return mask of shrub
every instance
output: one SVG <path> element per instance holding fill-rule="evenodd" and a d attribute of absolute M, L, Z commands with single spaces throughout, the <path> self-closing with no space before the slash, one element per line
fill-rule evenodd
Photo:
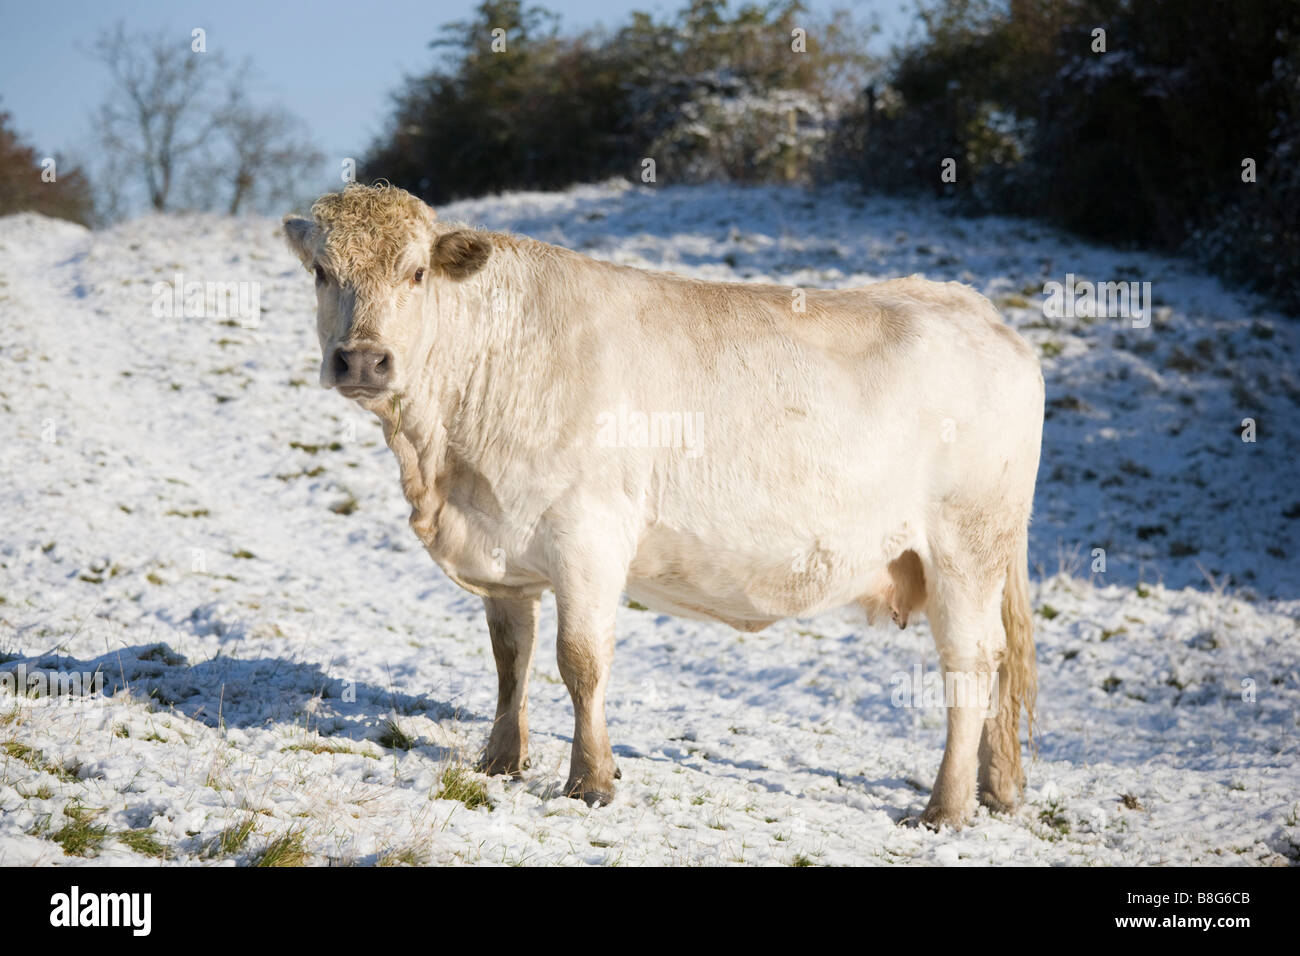
<path fill-rule="evenodd" d="M 89 180 L 80 170 L 66 168 L 55 156 L 55 181 L 47 182 L 42 179 L 42 159 L 34 149 L 22 143 L 10 124 L 10 114 L 0 111 L 0 216 L 27 210 L 88 225 L 94 219 L 94 202 Z"/>

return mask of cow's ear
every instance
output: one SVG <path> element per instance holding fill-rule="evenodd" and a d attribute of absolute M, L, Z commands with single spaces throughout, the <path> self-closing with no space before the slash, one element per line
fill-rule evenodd
<path fill-rule="evenodd" d="M 448 278 L 459 281 L 467 278 L 482 269 L 486 264 L 492 252 L 492 244 L 484 234 L 469 230 L 456 230 L 441 235 L 434 244 L 431 259 L 432 265 Z"/>
<path fill-rule="evenodd" d="M 314 238 L 315 224 L 312 220 L 288 214 L 283 220 L 283 231 L 288 244 L 305 266 L 310 266 L 314 258 Z"/>

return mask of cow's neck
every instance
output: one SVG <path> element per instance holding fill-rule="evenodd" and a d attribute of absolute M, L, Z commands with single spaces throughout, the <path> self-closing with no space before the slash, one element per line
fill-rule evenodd
<path fill-rule="evenodd" d="M 400 401 L 390 402 L 376 409 L 388 444 L 399 463 L 403 493 L 412 508 L 410 522 L 420 539 L 431 546 L 448 492 L 447 482 L 461 464 L 477 465 L 478 450 L 488 443 L 490 430 L 508 424 L 494 420 L 488 410 L 502 407 L 494 392 L 518 381 L 519 363 L 542 359 L 522 338 L 521 324 L 501 315 L 493 315 L 490 290 L 502 290 L 506 277 L 496 275 L 438 290 L 437 314 L 422 366 L 429 370 Z"/>
<path fill-rule="evenodd" d="M 407 395 L 376 410 L 381 422 L 385 439 L 398 462 L 403 495 L 411 506 L 410 524 L 423 541 L 435 528 L 442 502 L 437 492 L 436 477 L 445 454 L 445 431 L 436 422 L 436 409 L 432 410 L 414 395 Z"/>

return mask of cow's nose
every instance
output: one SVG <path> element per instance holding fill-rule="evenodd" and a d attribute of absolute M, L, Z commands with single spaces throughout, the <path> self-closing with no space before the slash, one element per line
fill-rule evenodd
<path fill-rule="evenodd" d="M 386 388 L 391 383 L 393 364 L 392 355 L 388 350 L 370 347 L 347 349 L 336 349 L 332 361 L 332 369 L 336 387 Z"/>

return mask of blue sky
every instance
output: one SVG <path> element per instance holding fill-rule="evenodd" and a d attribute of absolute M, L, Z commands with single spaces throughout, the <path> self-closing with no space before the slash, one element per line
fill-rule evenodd
<path fill-rule="evenodd" d="M 331 0 L 317 3 L 234 0 L 191 2 L 184 0 L 64 0 L 54 8 L 20 0 L 0 0 L 0 108 L 13 114 L 13 124 L 41 156 L 59 152 L 78 164 L 95 164 L 90 114 L 102 99 L 108 71 L 90 55 L 96 35 L 120 20 L 132 31 L 174 30 L 184 39 L 195 26 L 206 29 L 209 52 L 221 51 L 231 62 L 252 61 L 252 87 L 259 100 L 282 103 L 311 126 L 317 145 L 330 157 L 360 155 L 382 129 L 390 106 L 389 96 L 405 75 L 427 71 L 435 56 L 428 45 L 442 23 L 469 18 L 478 0 L 389 0 L 366 4 L 346 4 Z M 574 29 L 621 24 L 633 9 L 667 15 L 683 4 L 677 0 L 555 0 L 542 4 L 561 15 L 561 26 Z M 815 14 L 846 6 L 863 22 L 877 16 L 883 26 L 881 49 L 911 24 L 913 0 L 805 0 Z"/>

